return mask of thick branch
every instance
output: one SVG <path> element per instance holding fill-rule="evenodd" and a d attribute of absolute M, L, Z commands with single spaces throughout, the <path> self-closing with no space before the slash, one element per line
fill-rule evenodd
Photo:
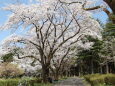
<path fill-rule="evenodd" d="M 95 6 L 97 7 L 88 8 L 84 8 L 83 6 L 83 9 L 87 11 L 94 10 L 101 8 L 100 6 Z"/>

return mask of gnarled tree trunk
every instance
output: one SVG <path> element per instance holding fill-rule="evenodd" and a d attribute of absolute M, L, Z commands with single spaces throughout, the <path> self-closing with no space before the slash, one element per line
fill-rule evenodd
<path fill-rule="evenodd" d="M 46 65 L 42 65 L 42 74 L 43 82 L 46 83 L 47 83 L 47 79 L 49 76 L 49 69 L 48 65 L 44 66 Z"/>

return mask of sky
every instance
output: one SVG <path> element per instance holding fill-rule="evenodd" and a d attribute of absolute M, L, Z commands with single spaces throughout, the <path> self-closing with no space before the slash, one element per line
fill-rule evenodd
<path fill-rule="evenodd" d="M 7 22 L 8 16 L 10 13 L 6 11 L 5 12 L 2 8 L 6 6 L 10 3 L 12 3 L 12 4 L 16 2 L 18 0 L 0 0 L 0 26 L 2 26 L 5 22 L 6 20 Z M 105 23 L 107 19 L 107 15 L 103 12 L 96 12 L 98 13 L 94 13 L 93 16 L 95 19 L 99 19 L 102 23 Z M 1 41 L 7 37 L 12 34 L 10 30 L 6 30 L 4 31 L 0 31 L 0 44 L 1 42 Z M 24 4 L 25 3 L 26 3 L 27 0 L 22 0 Z"/>

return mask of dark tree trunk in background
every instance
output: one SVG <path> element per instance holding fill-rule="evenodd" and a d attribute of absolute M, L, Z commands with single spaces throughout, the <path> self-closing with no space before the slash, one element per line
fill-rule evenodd
<path fill-rule="evenodd" d="M 109 66 L 107 60 L 106 62 L 106 72 L 108 75 L 109 71 Z"/>
<path fill-rule="evenodd" d="M 94 67 L 93 60 L 91 60 L 91 74 L 94 74 Z"/>
<path fill-rule="evenodd" d="M 100 72 L 102 75 L 103 72 L 102 65 L 100 65 Z"/>
<path fill-rule="evenodd" d="M 83 74 L 83 70 L 82 65 L 79 65 L 79 76 L 82 76 Z"/>
<path fill-rule="evenodd" d="M 78 72 L 80 77 L 81 75 L 81 68 L 79 66 L 79 71 Z"/>

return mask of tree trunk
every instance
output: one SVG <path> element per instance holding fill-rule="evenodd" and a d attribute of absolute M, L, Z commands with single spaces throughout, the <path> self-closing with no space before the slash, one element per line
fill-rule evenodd
<path fill-rule="evenodd" d="M 68 72 L 68 77 L 70 77 L 70 68 Z"/>
<path fill-rule="evenodd" d="M 82 65 L 83 64 L 79 65 L 79 76 L 82 76 L 83 74 L 83 70 Z"/>
<path fill-rule="evenodd" d="M 43 82 L 46 83 L 47 83 L 47 79 L 49 76 L 49 70 L 48 66 L 44 66 L 43 64 L 42 69 L 42 74 Z"/>
<path fill-rule="evenodd" d="M 81 76 L 81 67 L 79 65 L 79 76 Z"/>
<path fill-rule="evenodd" d="M 58 80 L 59 78 L 59 73 L 60 72 L 56 71 L 54 76 L 55 80 Z"/>
<path fill-rule="evenodd" d="M 66 70 L 66 77 L 68 77 L 68 70 Z"/>
<path fill-rule="evenodd" d="M 100 66 L 100 73 L 102 74 L 103 73 L 102 66 Z"/>
<path fill-rule="evenodd" d="M 93 60 L 91 60 L 91 74 L 94 74 L 94 67 Z"/>
<path fill-rule="evenodd" d="M 108 75 L 109 72 L 109 68 L 107 60 L 106 62 L 106 72 Z"/>

